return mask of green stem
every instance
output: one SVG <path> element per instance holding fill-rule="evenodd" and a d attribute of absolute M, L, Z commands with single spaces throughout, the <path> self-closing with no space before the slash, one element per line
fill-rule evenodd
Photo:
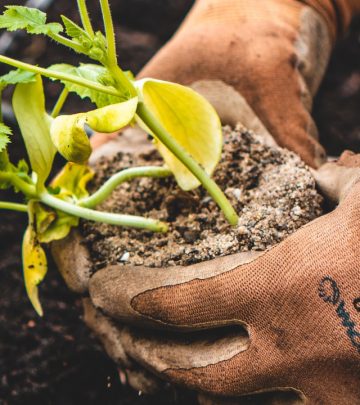
<path fill-rule="evenodd" d="M 0 209 L 5 209 L 17 211 L 23 212 L 27 212 L 27 205 L 8 202 L 0 202 Z"/>
<path fill-rule="evenodd" d="M 48 33 L 47 35 L 51 38 L 60 43 L 66 46 L 71 48 L 77 52 L 80 53 L 84 53 L 84 50 L 81 45 L 80 45 L 73 41 L 63 37 L 61 35 L 57 34 Z"/>
<path fill-rule="evenodd" d="M 118 97 L 122 97 L 121 93 L 117 90 L 113 88 L 107 87 L 95 82 L 85 79 L 76 77 L 76 76 L 64 73 L 61 73 L 42 68 L 24 63 L 4 56 L 0 55 L 0 62 L 26 70 L 43 76 L 73 83 L 107 94 L 112 95 Z"/>
<path fill-rule="evenodd" d="M 18 177 L 26 182 L 27 184 L 34 185 L 34 183 L 30 177 L 27 173 L 19 172 L 17 172 L 16 175 Z"/>
<path fill-rule="evenodd" d="M 137 93 L 134 87 L 117 64 L 115 38 L 113 24 L 109 5 L 108 0 L 100 0 L 104 23 L 107 43 L 107 55 L 105 67 L 107 68 L 110 74 L 113 78 L 115 82 L 115 87 L 123 94 L 129 91 L 131 99 L 137 96 Z"/>
<path fill-rule="evenodd" d="M 1 98 L 2 94 L 2 92 L 0 89 L 0 123 L 3 123 L 2 107 L 2 96 Z"/>
<path fill-rule="evenodd" d="M 144 103 L 140 101 L 137 108 L 137 114 L 148 127 L 165 146 L 182 162 L 201 183 L 207 190 L 222 210 L 231 225 L 236 225 L 238 220 L 238 216 L 224 194 L 218 186 L 210 177 L 178 143 L 156 119 Z"/>
<path fill-rule="evenodd" d="M 104 23 L 107 43 L 107 53 L 109 65 L 113 66 L 117 65 L 116 55 L 116 51 L 115 38 L 112 19 L 109 5 L 108 0 L 100 0 Z"/>
<path fill-rule="evenodd" d="M 113 78 L 115 82 L 114 87 L 118 90 L 120 94 L 126 94 L 128 91 L 130 94 L 130 99 L 138 96 L 138 95 L 135 88 L 125 75 L 118 65 L 117 64 L 113 65 L 108 64 L 104 65 L 107 69 L 109 73 Z"/>
<path fill-rule="evenodd" d="M 95 193 L 88 197 L 78 201 L 77 204 L 82 207 L 94 208 L 103 202 L 113 191 L 120 184 L 133 178 L 142 177 L 158 177 L 156 178 L 172 176 L 172 172 L 168 169 L 164 167 L 146 166 L 138 167 L 126 169 L 114 175 L 107 180 Z"/>
<path fill-rule="evenodd" d="M 5 172 L 0 171 L 0 180 L 8 181 L 10 182 L 25 194 L 27 197 L 32 198 L 38 198 L 38 196 L 35 189 L 35 186 L 29 184 L 20 179 L 15 173 Z"/>
<path fill-rule="evenodd" d="M 64 104 L 69 93 L 69 91 L 65 86 L 64 88 L 58 99 L 54 108 L 51 114 L 52 119 L 53 118 L 56 118 L 59 114 Z"/>
<path fill-rule="evenodd" d="M 90 35 L 93 39 L 94 37 L 94 32 L 90 21 L 89 16 L 86 5 L 85 0 L 77 0 L 78 7 L 82 23 L 84 28 L 88 35 Z"/>
<path fill-rule="evenodd" d="M 168 228 L 166 223 L 148 218 L 145 218 L 137 216 L 123 215 L 103 212 L 77 206 L 61 200 L 45 192 L 44 192 L 39 195 L 41 201 L 51 207 L 71 215 L 88 220 L 101 222 L 121 226 L 126 226 L 145 229 L 157 232 L 167 232 Z"/>

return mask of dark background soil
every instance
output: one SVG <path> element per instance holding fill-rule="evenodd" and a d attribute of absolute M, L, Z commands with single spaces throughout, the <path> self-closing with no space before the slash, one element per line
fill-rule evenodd
<path fill-rule="evenodd" d="M 170 387 L 165 388 L 162 394 L 153 397 L 141 395 L 120 385 L 116 368 L 103 351 L 99 341 L 89 331 L 82 321 L 82 311 L 79 298 L 68 290 L 53 264 L 49 262 L 49 270 L 45 280 L 40 287 L 40 295 L 44 313 L 43 319 L 37 316 L 26 295 L 22 277 L 21 254 L 21 239 L 27 223 L 27 214 L 1 210 L 0 218 L 0 404 L 55 404 L 121 405 L 130 404 L 175 404 L 173 392 Z M 321 140 L 330 155 L 339 155 L 345 147 L 360 153 L 360 18 L 352 23 L 351 32 L 337 43 L 325 78 L 314 104 L 314 116 L 320 132 Z M 115 25 L 120 66 L 136 74 L 149 58 L 168 40 L 190 8 L 194 0 L 117 0 L 112 6 Z M 60 46 L 50 45 L 50 41 L 40 37 L 18 34 L 6 52 L 8 56 L 44 66 L 64 61 L 73 64 L 86 60 Z M 78 22 L 74 0 L 55 0 L 48 11 L 48 21 L 58 21 L 61 13 Z M 26 156 L 22 139 L 15 130 L 9 150 L 13 163 Z M 51 109 L 61 88 L 60 84 L 44 80 L 47 94 L 47 108 Z M 101 29 L 101 22 L 97 0 L 88 0 L 95 29 Z M 87 110 L 92 107 L 85 101 L 80 103 L 76 97 L 70 96 L 64 109 L 71 112 L 72 108 Z M 0 191 L 0 200 L 22 202 L 22 197 L 10 191 Z M 5 102 L 10 103 L 11 88 L 4 93 Z M 13 126 L 11 113 L 6 113 L 6 123 Z M 0 13 L 4 5 L 16 3 L 0 0 Z M 63 162 L 58 158 L 53 172 L 60 168 Z M 6 68 L 0 65 L 0 74 L 6 73 Z M 182 402 L 191 403 L 187 396 Z"/>

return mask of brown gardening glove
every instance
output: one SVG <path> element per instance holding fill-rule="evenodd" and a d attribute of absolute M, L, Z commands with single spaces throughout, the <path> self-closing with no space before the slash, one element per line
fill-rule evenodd
<path fill-rule="evenodd" d="M 107 314 L 140 326 L 171 325 L 191 330 L 198 328 L 190 325 L 203 322 L 210 328 L 223 323 L 242 324 L 248 328 L 252 344 L 244 330 L 222 328 L 204 333 L 167 335 L 155 333 L 134 333 L 127 329 L 121 331 L 118 325 L 94 308 L 89 298 L 84 298 L 85 320 L 98 334 L 110 355 L 127 373 L 129 383 L 138 389 L 150 392 L 158 387 L 158 380 L 137 364 L 141 364 L 162 377 L 208 393 L 230 396 L 280 387 L 301 390 L 313 404 L 359 404 L 359 354 L 356 350 L 356 325 L 343 325 L 349 314 L 351 321 L 357 323 L 355 286 L 360 284 L 351 271 L 356 248 L 355 205 L 358 190 L 351 205 L 348 197 L 333 213 L 302 229 L 286 241 L 264 254 L 237 255 L 180 270 L 129 269 L 120 275 L 126 280 L 112 280 L 121 274 L 113 268 L 100 271 L 91 281 L 92 298 Z M 324 71 L 333 40 L 338 32 L 344 31 L 353 13 L 360 9 L 360 1 L 307 1 L 314 9 L 292 0 L 220 1 L 199 0 L 174 39 L 144 68 L 140 75 L 178 82 L 194 87 L 213 103 L 224 123 L 233 124 L 238 121 L 260 133 L 268 144 L 274 144 L 270 132 L 279 144 L 297 152 L 310 166 L 319 167 L 325 159 L 324 151 L 316 141 L 317 133 L 310 115 L 311 103 Z M 67 239 L 53 244 L 53 252 L 60 270 L 71 289 L 83 294 L 87 291 L 90 275 L 87 249 L 78 246 L 79 236 L 73 232 Z M 317 175 L 318 182 L 334 201 L 345 196 L 358 177 L 360 170 L 332 164 L 324 166 Z M 335 281 L 324 280 L 321 290 L 327 292 L 340 290 L 340 299 L 332 305 L 316 292 L 325 277 Z M 140 290 L 131 290 L 132 279 L 145 281 Z M 341 252 L 326 253 L 337 242 L 340 238 Z M 183 282 L 206 277 L 211 279 L 201 281 Z M 164 285 L 179 284 L 171 288 L 158 288 Z M 120 291 L 128 282 L 128 291 Z M 197 283 L 204 285 L 203 290 L 197 287 Z M 347 285 L 346 274 L 351 279 Z"/>
<path fill-rule="evenodd" d="M 128 369 L 129 383 L 150 393 L 158 387 L 158 380 L 148 372 L 177 384 L 217 397 L 236 397 L 255 392 L 278 391 L 295 391 L 299 396 L 273 398 L 273 402 L 251 402 L 247 397 L 229 400 L 211 399 L 201 396 L 201 404 L 301 404 L 351 405 L 360 404 L 360 225 L 360 156 L 346 151 L 337 163 L 328 163 L 315 173 L 318 183 L 325 195 L 333 201 L 340 200 L 340 205 L 329 214 L 315 220 L 302 228 L 278 245 L 267 251 L 236 254 L 185 267 L 157 268 L 111 266 L 97 272 L 89 279 L 86 260 L 87 253 L 76 248 L 77 239 L 73 236 L 53 244 L 53 253 L 60 270 L 69 286 L 75 289 L 74 281 L 83 280 L 84 290 L 89 288 L 90 298 L 84 298 L 85 320 L 101 338 L 110 356 L 123 368 Z M 76 251 L 77 262 L 70 250 L 72 246 Z"/>
<path fill-rule="evenodd" d="M 278 145 L 298 153 L 309 166 L 317 168 L 326 161 L 325 151 L 318 142 L 318 132 L 311 117 L 312 101 L 323 76 L 336 35 L 343 33 L 349 23 L 351 16 L 360 10 L 360 0 L 198 0 L 177 33 L 155 56 L 137 76 L 171 81 L 190 86 L 203 95 L 214 105 L 223 123 L 233 125 L 240 121 L 246 127 L 268 138 L 270 133 Z"/>

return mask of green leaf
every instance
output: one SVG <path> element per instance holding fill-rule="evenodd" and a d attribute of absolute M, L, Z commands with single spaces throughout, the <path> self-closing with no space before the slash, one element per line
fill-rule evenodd
<path fill-rule="evenodd" d="M 17 69 L 11 71 L 7 74 L 0 77 L 0 87 L 1 89 L 5 88 L 8 84 L 27 83 L 36 81 L 36 74 L 22 69 Z"/>
<path fill-rule="evenodd" d="M 32 82 L 36 81 L 36 74 L 31 72 L 26 71 L 22 69 L 11 70 L 8 74 L 6 74 L 0 77 L 0 92 L 10 84 L 25 83 Z"/>
<path fill-rule="evenodd" d="M 18 162 L 17 171 L 20 173 L 26 173 L 26 175 L 29 171 L 29 169 L 28 165 L 24 159 L 23 159 Z"/>
<path fill-rule="evenodd" d="M 50 224 L 46 230 L 39 234 L 39 241 L 42 243 L 48 243 L 55 240 L 59 240 L 65 238 L 69 233 L 72 226 L 78 226 L 79 222 L 79 218 L 67 214 L 60 211 L 56 210 L 56 214 L 57 216 L 55 221 Z"/>
<path fill-rule="evenodd" d="M 102 66 L 93 64 L 81 64 L 77 67 L 67 64 L 57 64 L 49 67 L 48 69 L 57 72 L 70 74 L 82 78 L 98 83 L 99 76 L 105 75 L 109 74 L 106 68 Z M 104 107 L 113 104 L 119 103 L 124 100 L 121 98 L 102 93 L 70 82 L 63 81 L 61 82 L 65 85 L 69 92 L 75 92 L 82 98 L 89 97 L 91 101 L 95 103 L 98 108 Z"/>
<path fill-rule="evenodd" d="M 44 278 L 47 272 L 47 261 L 44 250 L 42 248 L 36 236 L 36 233 L 31 223 L 26 230 L 24 235 L 22 247 L 22 253 L 23 267 L 25 286 L 28 296 L 34 308 L 39 315 L 42 316 L 43 312 L 38 296 L 38 290 L 37 286 Z"/>
<path fill-rule="evenodd" d="M 129 123 L 133 118 L 137 109 L 138 98 L 137 97 L 122 103 L 114 104 L 95 110 L 85 113 L 81 113 L 69 116 L 65 115 L 60 116 L 55 119 L 52 124 L 50 133 L 52 141 L 58 151 L 68 160 L 72 162 L 82 163 L 88 159 L 91 153 L 91 146 L 84 128 L 85 123 L 95 131 L 105 133 L 111 133 L 121 129 Z"/>
<path fill-rule="evenodd" d="M 79 164 L 68 162 L 62 170 L 52 182 L 52 188 L 60 190 L 56 197 L 73 203 L 77 200 L 89 196 L 86 187 L 87 183 L 93 178 L 94 172 L 85 164 Z M 34 203 L 36 216 L 36 222 L 39 241 L 45 243 L 61 239 L 67 236 L 72 226 L 78 226 L 79 218 L 67 214 L 57 210 L 53 210 L 46 206 L 40 203 Z"/>
<path fill-rule="evenodd" d="M 16 86 L 13 97 L 13 108 L 24 140 L 32 169 L 37 174 L 39 186 L 43 184 L 49 175 L 56 150 L 50 138 L 50 126 L 53 120 L 45 111 L 45 102 L 42 81 L 38 74 L 36 82 L 26 83 L 21 83 Z"/>
<path fill-rule="evenodd" d="M 210 176 L 219 161 L 222 149 L 222 130 L 220 120 L 216 112 L 207 100 L 191 89 L 177 84 L 151 79 L 143 79 L 133 84 L 142 95 L 144 102 L 155 117 L 182 147 L 193 157 L 196 162 L 202 166 Z M 174 175 L 180 187 L 186 191 L 196 187 L 200 184 L 193 174 L 160 142 L 156 140 L 155 145 L 163 157 L 167 165 Z M 138 124 L 149 133 L 152 133 L 137 116 Z"/>
<path fill-rule="evenodd" d="M 13 166 L 9 161 L 8 154 L 5 148 L 4 150 L 0 151 L 0 171 L 6 172 L 10 172 L 13 171 Z M 1 180 L 0 178 L 0 189 L 7 189 L 12 187 L 12 183 L 9 181 Z"/>
<path fill-rule="evenodd" d="M 78 39 L 82 36 L 86 38 L 91 39 L 89 35 L 86 32 L 86 31 L 81 28 L 76 24 L 65 16 L 61 15 L 62 20 L 64 24 L 66 33 L 69 37 Z"/>
<path fill-rule="evenodd" d="M 54 188 L 50 186 L 49 186 L 45 189 L 47 190 L 49 194 L 53 195 L 57 195 L 59 194 L 61 190 L 60 187 L 56 187 Z"/>
<path fill-rule="evenodd" d="M 5 149 L 7 144 L 10 142 L 8 135 L 11 135 L 12 133 L 11 129 L 2 123 L 0 123 L 0 152 Z"/>
<path fill-rule="evenodd" d="M 87 184 L 94 176 L 94 172 L 85 164 L 80 164 L 68 162 L 57 176 L 56 176 L 51 185 L 54 189 L 59 188 L 60 190 L 59 196 L 61 199 L 61 194 L 68 194 L 75 197 L 79 199 L 86 197 L 89 195 L 86 189 Z"/>
<path fill-rule="evenodd" d="M 20 6 L 4 6 L 8 9 L 0 17 L 0 28 L 6 28 L 10 31 L 15 31 L 19 29 L 26 29 L 28 33 L 33 34 L 43 34 L 47 35 L 52 34 L 57 34 L 63 30 L 63 28 L 60 24 L 56 23 L 52 23 L 46 24 L 46 14 L 37 9 Z"/>

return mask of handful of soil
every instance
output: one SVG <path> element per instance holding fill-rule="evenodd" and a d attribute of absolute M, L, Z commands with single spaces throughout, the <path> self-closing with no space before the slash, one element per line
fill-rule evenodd
<path fill-rule="evenodd" d="M 228 127 L 223 128 L 224 146 L 220 161 L 212 177 L 229 199 L 240 218 L 237 226 L 231 227 L 217 205 L 202 186 L 194 190 L 185 192 L 178 187 L 173 177 L 157 179 L 149 178 L 134 179 L 120 185 L 100 207 L 103 211 L 144 216 L 158 219 L 168 223 L 169 231 L 165 234 L 153 233 L 149 231 L 83 221 L 84 243 L 89 244 L 96 270 L 113 264 L 142 265 L 150 267 L 163 267 L 179 265 L 188 265 L 221 256 L 252 250 L 264 250 L 280 242 L 300 227 L 323 214 L 322 205 L 323 199 L 315 190 L 315 181 L 306 165 L 297 155 L 284 149 L 265 146 L 260 139 L 240 125 L 233 130 Z M 92 192 L 99 188 L 110 176 L 119 171 L 129 167 L 149 165 L 163 165 L 162 158 L 155 149 L 144 153 L 136 155 L 120 153 L 112 158 L 100 160 L 95 168 L 96 175 L 90 187 Z"/>

